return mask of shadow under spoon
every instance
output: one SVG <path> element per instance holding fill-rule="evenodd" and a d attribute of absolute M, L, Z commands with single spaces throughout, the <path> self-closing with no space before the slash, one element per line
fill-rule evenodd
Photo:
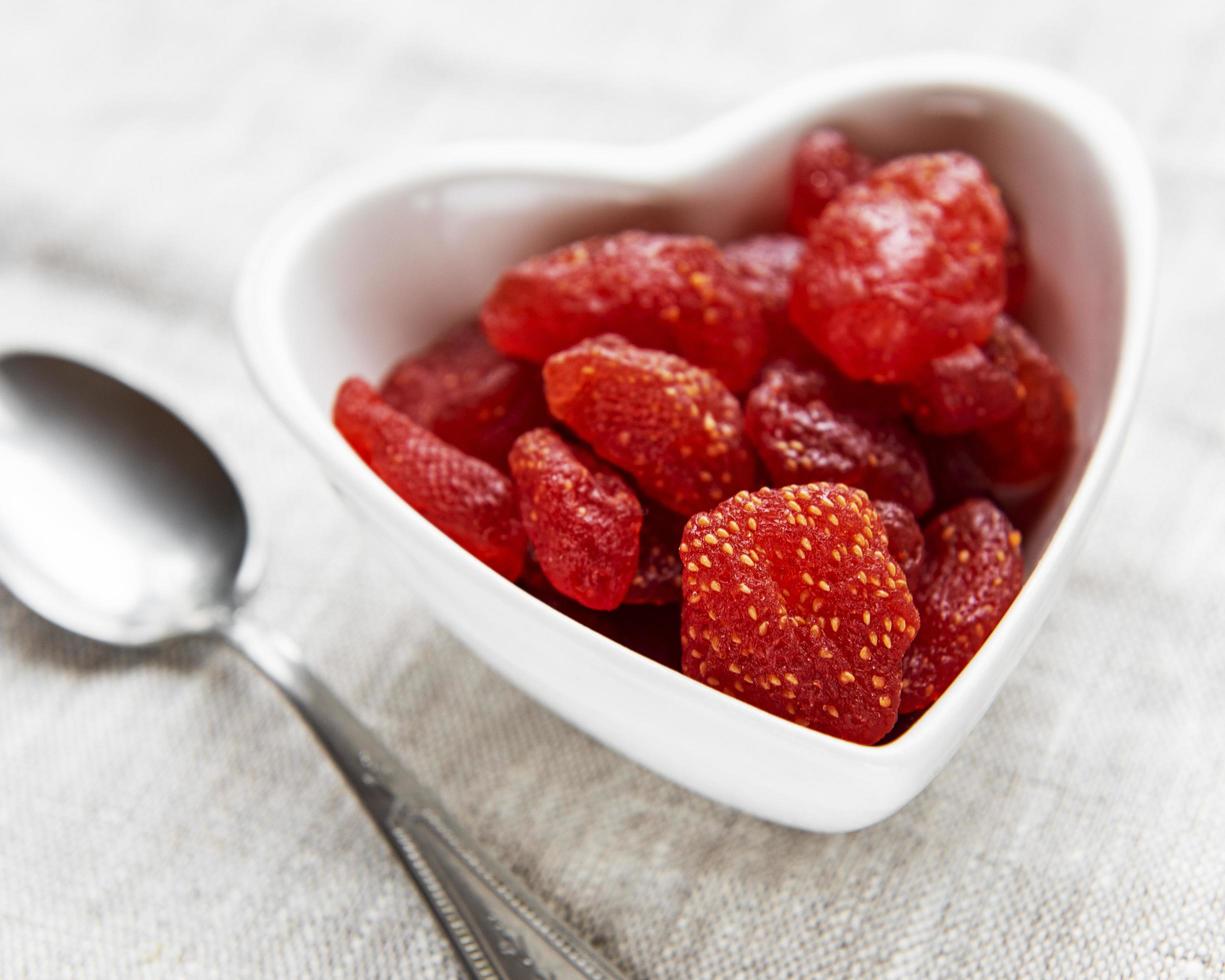
<path fill-rule="evenodd" d="M 186 424 L 156 401 L 111 376 L 76 361 L 48 354 L 14 353 L 0 359 L 0 578 L 13 594 L 47 620 L 83 636 L 119 646 L 144 646 L 177 637 L 211 635 L 225 639 L 276 685 L 324 747 L 420 891 L 465 968 L 474 978 L 619 977 L 618 972 L 527 892 L 445 813 L 434 795 L 297 659 L 288 640 L 242 616 L 242 604 L 254 586 L 259 564 L 247 512 L 237 487 L 216 455 Z"/>

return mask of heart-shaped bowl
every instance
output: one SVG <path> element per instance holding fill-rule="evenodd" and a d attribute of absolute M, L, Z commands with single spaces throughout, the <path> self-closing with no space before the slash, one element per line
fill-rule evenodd
<path fill-rule="evenodd" d="M 1137 387 L 1154 297 L 1156 213 L 1150 173 L 1131 131 L 1111 107 L 1070 80 L 1023 63 L 959 56 L 932 56 L 859 66 L 813 76 L 673 141 L 638 148 L 546 142 L 464 144 L 392 158 L 340 176 L 289 206 L 254 248 L 237 291 L 237 317 L 244 356 L 267 399 L 351 505 L 377 528 L 411 588 L 494 670 L 594 738 L 670 779 L 717 801 L 786 825 L 817 831 L 847 831 L 881 820 L 909 801 L 933 779 L 990 705 L 1042 622 L 1067 573 L 1119 450 Z M 1031 263 L 1030 303 L 1023 318 L 1065 368 L 1078 391 L 1078 448 L 1069 469 L 1026 535 L 1027 578 L 1021 593 L 982 649 L 942 697 L 903 736 L 878 747 L 851 744 L 774 717 L 636 654 L 550 608 L 468 555 L 387 488 L 356 456 L 329 423 L 336 386 L 349 374 L 378 378 L 395 359 L 472 317 L 500 271 L 516 260 L 581 236 L 633 227 L 698 232 L 723 240 L 781 227 L 790 152 L 799 135 L 819 123 L 835 124 L 876 156 L 959 147 L 982 158 L 1023 220 Z"/>

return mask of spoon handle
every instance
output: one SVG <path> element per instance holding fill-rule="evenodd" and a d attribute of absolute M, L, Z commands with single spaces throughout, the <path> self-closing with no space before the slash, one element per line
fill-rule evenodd
<path fill-rule="evenodd" d="M 617 978 L 622 975 L 529 894 L 524 885 L 496 863 L 446 814 L 438 801 L 296 656 L 291 640 L 248 620 L 233 620 L 219 632 L 279 688 L 330 755 L 412 879 L 470 975 L 475 978 Z"/>

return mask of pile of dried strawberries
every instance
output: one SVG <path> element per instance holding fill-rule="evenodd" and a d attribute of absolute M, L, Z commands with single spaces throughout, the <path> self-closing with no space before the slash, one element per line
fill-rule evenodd
<path fill-rule="evenodd" d="M 1021 535 L 1013 523 L 1057 476 L 1074 442 L 1074 396 L 1066 376 L 1015 318 L 1026 286 L 1026 262 L 1018 226 L 981 163 L 960 151 L 904 156 L 877 164 L 835 129 L 807 134 L 793 156 L 787 231 L 720 245 L 705 237 L 631 230 L 576 242 L 507 269 L 486 299 L 476 324 L 395 365 L 378 390 L 358 378 L 345 381 L 335 401 L 334 423 L 360 456 L 401 497 L 473 555 L 554 607 L 711 687 L 793 722 L 859 743 L 875 744 L 906 725 L 944 691 L 990 634 L 1022 586 Z"/>

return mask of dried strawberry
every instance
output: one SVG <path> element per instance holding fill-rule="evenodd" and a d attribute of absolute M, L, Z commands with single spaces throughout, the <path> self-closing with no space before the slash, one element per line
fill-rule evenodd
<path fill-rule="evenodd" d="M 887 745 L 897 740 L 903 735 L 922 717 L 922 713 L 913 713 L 909 715 L 899 715 L 898 721 L 888 735 L 876 744 L 879 745 Z"/>
<path fill-rule="evenodd" d="M 760 385 L 751 392 L 745 406 L 746 430 L 776 485 L 807 481 L 836 481 L 859 487 L 875 499 L 893 500 L 920 514 L 931 506 L 933 493 L 924 458 L 914 435 L 882 410 L 883 395 L 870 386 L 839 380 L 817 369 L 803 370 L 789 364 L 775 364 L 767 369 Z"/>
<path fill-rule="evenodd" d="M 846 374 L 854 378 L 893 382 L 910 379 L 932 358 L 986 340 L 1005 299 L 1003 248 L 1008 223 L 998 191 L 978 161 L 960 152 L 901 157 L 875 170 L 868 178 L 845 189 L 810 227 L 807 249 L 797 270 L 790 315 L 798 328 Z"/>
<path fill-rule="evenodd" d="M 1055 475 L 1066 461 L 1075 439 L 1075 396 L 1069 380 L 1029 334 L 1013 324 L 1005 335 L 1015 357 L 1020 394 L 1020 408 L 1002 422 L 975 431 L 969 439 L 974 459 L 993 483 L 1013 487 L 1030 487 L 1041 484 Z"/>
<path fill-rule="evenodd" d="M 887 734 L 896 721 L 901 679 L 901 658 L 914 635 L 919 620 L 901 569 L 885 550 L 885 530 L 865 493 L 839 484 L 818 483 L 742 493 L 689 520 L 680 551 L 685 564 L 682 616 L 682 669 L 689 676 L 779 716 L 855 742 L 872 744 Z"/>
<path fill-rule="evenodd" d="M 788 227 L 798 235 L 806 235 L 811 224 L 825 208 L 845 187 L 868 176 L 872 169 L 873 162 L 858 150 L 841 131 L 826 126 L 809 132 L 797 145 L 792 159 Z"/>
<path fill-rule="evenodd" d="M 1007 213 L 1009 221 L 1008 231 L 1004 246 L 1004 258 L 1006 285 L 1006 299 L 1005 312 L 1016 316 L 1023 307 L 1028 294 L 1029 276 L 1029 262 L 1026 254 L 1024 229 L 1016 213 L 1008 208 Z"/>
<path fill-rule="evenodd" d="M 744 284 L 760 301 L 767 332 L 766 363 L 781 358 L 803 363 L 815 354 L 811 345 L 791 324 L 788 307 L 792 289 L 793 275 L 804 248 L 803 239 L 789 234 L 761 235 L 727 244 L 724 248 L 725 259 Z"/>
<path fill-rule="evenodd" d="M 525 538 L 513 485 L 507 477 L 488 464 L 457 450 L 382 401 L 370 384 L 352 377 L 339 388 L 334 407 L 334 424 L 357 453 L 385 483 L 425 518 L 480 560 L 508 578 L 517 578 L 524 564 Z"/>
<path fill-rule="evenodd" d="M 1022 586 L 1023 562 L 1020 550 L 1021 535 L 998 508 L 987 500 L 974 498 L 937 517 L 925 529 L 925 557 L 913 589 L 922 625 L 903 662 L 901 713 L 920 711 L 938 698 L 974 656 L 1008 609 Z"/>
<path fill-rule="evenodd" d="M 492 345 L 505 354 L 537 362 L 582 340 L 609 332 L 620 334 L 635 345 L 678 353 L 694 364 L 710 370 L 735 392 L 747 388 L 760 368 L 765 352 L 766 335 L 759 302 L 729 267 L 714 242 L 704 237 L 628 231 L 611 236 L 590 238 L 524 261 L 504 273 L 481 310 L 481 323 Z"/>
<path fill-rule="evenodd" d="M 620 605 L 638 568 L 639 538 L 643 515 L 637 497 L 624 480 L 605 465 L 567 443 L 552 430 L 539 427 L 518 437 L 509 455 L 511 473 L 517 485 L 523 522 L 535 555 L 547 578 L 561 593 L 590 608 L 608 610 Z"/>
<path fill-rule="evenodd" d="M 970 345 L 932 360 L 920 372 L 902 391 L 901 402 L 921 431 L 937 435 L 957 435 L 998 423 L 1016 412 L 1020 405 L 1024 391 L 1019 381 L 1016 351 L 1019 342 L 1014 335 L 1022 329 L 1002 314 L 996 320 L 992 334 L 982 346 Z"/>
<path fill-rule="evenodd" d="M 680 629 L 681 612 L 679 604 L 671 603 L 666 605 L 625 605 L 611 612 L 600 614 L 602 619 L 592 627 L 610 639 L 678 672 L 681 666 Z"/>
<path fill-rule="evenodd" d="M 890 501 L 876 500 L 873 504 L 887 533 L 889 553 L 901 567 L 909 584 L 915 582 L 915 575 L 922 562 L 924 550 L 924 540 L 923 533 L 913 513 L 902 505 Z"/>
<path fill-rule="evenodd" d="M 761 304 L 763 314 L 769 326 L 788 323 L 788 304 L 790 299 L 792 278 L 804 249 L 804 239 L 788 234 L 765 234 L 728 243 L 723 250 L 726 262 L 748 290 L 756 296 Z"/>
<path fill-rule="evenodd" d="M 492 348 L 474 325 L 451 333 L 423 352 L 405 357 L 392 368 L 379 390 L 386 403 L 461 450 L 504 469 L 510 446 L 521 433 L 549 422 L 538 366 L 507 358 Z"/>
<path fill-rule="evenodd" d="M 645 504 L 639 548 L 639 566 L 624 600 L 625 604 L 661 605 L 679 601 L 682 570 L 678 550 L 685 521 L 683 517 L 657 505 Z"/>
<path fill-rule="evenodd" d="M 938 509 L 947 509 L 972 497 L 987 496 L 991 491 L 991 484 L 980 466 L 975 460 L 967 438 L 963 437 L 947 438 L 923 437 L 921 443 L 935 494 L 934 506 Z"/>
<path fill-rule="evenodd" d="M 636 347 L 617 336 L 607 335 L 588 340 L 549 358 L 543 370 L 547 402 L 553 414 L 593 447 L 600 456 L 629 473 L 646 495 L 680 514 L 692 514 L 755 482 L 756 464 L 744 433 L 742 411 L 734 396 L 711 374 L 674 355 Z"/>
<path fill-rule="evenodd" d="M 612 611 L 597 611 L 566 598 L 553 587 L 535 561 L 530 556 L 519 583 L 522 588 L 566 616 L 614 641 L 671 669 L 679 671 L 681 662 L 679 605 L 675 603 L 664 605 L 624 605 Z"/>

